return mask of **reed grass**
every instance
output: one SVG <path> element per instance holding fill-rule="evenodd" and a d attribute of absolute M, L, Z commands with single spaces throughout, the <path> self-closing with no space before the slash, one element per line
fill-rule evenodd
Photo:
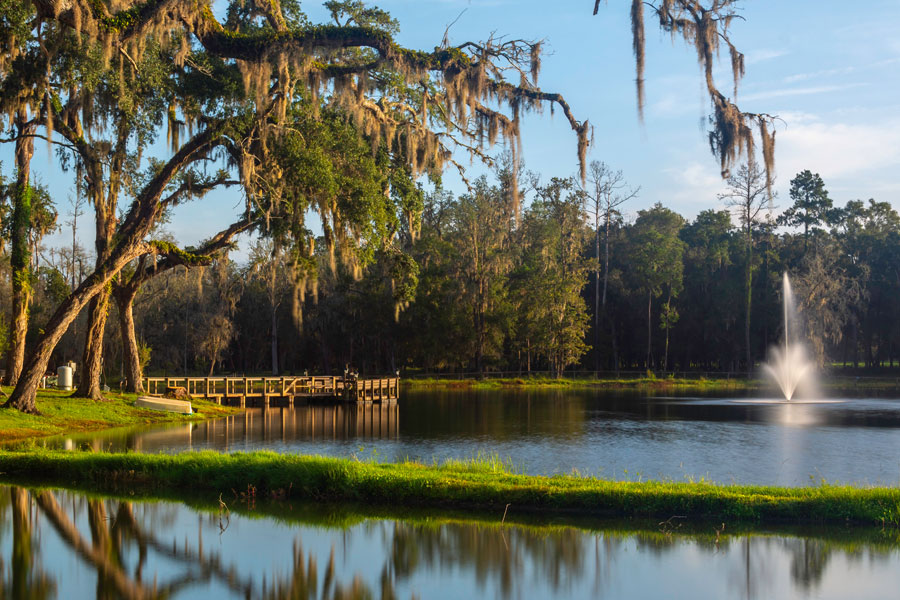
<path fill-rule="evenodd" d="M 674 516 L 732 522 L 771 523 L 859 523 L 889 527 L 900 527 L 900 487 L 862 487 L 827 484 L 796 488 L 651 481 L 624 482 L 566 475 L 547 477 L 511 473 L 502 463 L 458 462 L 430 465 L 411 462 L 389 464 L 313 456 L 285 455 L 268 452 L 239 453 L 191 452 L 174 455 L 114 454 L 41 450 L 32 452 L 0 451 L 0 478 L 51 485 L 89 487 L 99 490 L 177 493 L 181 491 L 204 494 L 212 498 L 232 496 L 305 501 L 335 501 L 410 507 L 503 510 L 507 504 L 513 512 L 537 512 L 544 515 L 576 513 L 600 517 L 670 518 Z"/>

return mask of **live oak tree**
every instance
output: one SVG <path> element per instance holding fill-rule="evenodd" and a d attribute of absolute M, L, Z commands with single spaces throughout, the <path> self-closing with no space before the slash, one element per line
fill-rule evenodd
<path fill-rule="evenodd" d="M 349 114 L 352 121 L 377 143 L 402 144 L 414 172 L 439 168 L 450 159 L 449 150 L 459 143 L 478 153 L 482 134 L 492 143 L 498 136 L 516 139 L 520 113 L 551 101 L 560 106 L 586 148 L 589 126 L 576 120 L 560 95 L 543 93 L 535 84 L 539 58 L 538 45 L 520 41 L 494 41 L 439 48 L 430 53 L 410 51 L 396 45 L 388 33 L 366 25 L 309 26 L 275 4 L 235 3 L 225 24 L 219 23 L 206 2 L 156 2 L 112 7 L 100 2 L 76 1 L 66 5 L 36 0 L 33 4 L 37 23 L 45 22 L 93 42 L 127 73 L 155 40 L 182 44 L 173 63 L 184 69 L 195 68 L 188 62 L 195 44 L 220 61 L 238 66 L 247 96 L 255 106 L 255 116 L 238 145 L 248 150 L 237 167 L 248 196 L 278 180 L 278 170 L 264 168 L 270 145 L 298 88 L 328 95 Z M 235 127 L 226 117 L 201 110 L 187 102 L 176 104 L 167 112 L 176 133 L 179 120 L 193 124 L 199 131 L 177 149 L 138 193 L 117 232 L 117 244 L 57 312 L 28 363 L 27 376 L 14 393 L 9 405 L 32 411 L 34 393 L 53 346 L 84 303 L 96 296 L 124 265 L 149 249 L 144 237 L 165 203 L 162 195 L 179 171 L 199 157 L 208 156 Z M 505 78 L 508 67 L 522 80 L 512 85 Z M 507 116 L 487 104 L 510 108 Z"/>
<path fill-rule="evenodd" d="M 34 34 L 29 7 L 15 0 L 4 0 L 0 5 L 0 118 L 9 129 L 14 147 L 15 179 L 11 189 L 12 206 L 9 232 L 11 260 L 11 281 L 12 303 L 10 323 L 12 327 L 9 351 L 7 355 L 5 384 L 15 386 L 21 372 L 25 354 L 25 338 L 28 327 L 28 308 L 31 296 L 31 256 L 27 237 L 32 220 L 33 204 L 31 179 L 31 162 L 34 151 L 34 137 L 40 121 L 39 115 L 45 87 L 37 83 L 31 72 L 42 52 L 46 52 Z"/>
<path fill-rule="evenodd" d="M 813 350 L 817 364 L 820 368 L 825 367 L 826 343 L 836 344 L 841 341 L 845 325 L 863 292 L 860 281 L 849 278 L 845 270 L 840 263 L 839 248 L 833 245 L 821 247 L 817 252 L 804 254 L 799 270 L 792 279 L 792 285 L 807 339 Z"/>
<path fill-rule="evenodd" d="M 299 91 L 321 96 L 340 109 L 375 146 L 399 147 L 413 175 L 455 164 L 451 151 L 459 147 L 479 157 L 497 138 L 517 142 L 521 113 L 548 104 L 558 106 L 577 135 L 582 174 L 590 135 L 590 124 L 577 120 L 563 97 L 537 88 L 541 45 L 520 40 L 490 40 L 483 43 L 443 44 L 431 52 L 410 51 L 396 44 L 387 21 L 377 12 L 365 11 L 355 2 L 329 3 L 336 21 L 335 25 L 310 25 L 292 3 L 234 1 L 227 6 L 225 22 L 219 22 L 207 0 L 153 0 L 146 2 L 79 0 L 31 0 L 26 21 L 35 39 L 50 31 L 59 37 L 61 50 L 77 57 L 84 47 L 97 48 L 103 68 L 121 73 L 121 82 L 134 75 L 148 52 L 166 51 L 172 58 L 173 74 L 202 72 L 215 80 L 222 70 L 240 73 L 239 87 L 244 95 L 242 107 L 252 106 L 252 118 L 221 110 L 213 102 L 197 103 L 188 96 L 172 96 L 166 113 L 173 149 L 133 191 L 134 202 L 125 212 L 109 247 L 91 275 L 63 302 L 37 342 L 8 405 L 34 412 L 34 395 L 55 344 L 82 307 L 103 291 L 119 271 L 135 258 L 161 248 L 146 237 L 159 214 L 178 199 L 176 178 L 193 163 L 213 158 L 222 147 L 241 156 L 235 167 L 250 204 L 264 192 L 277 201 L 281 171 L 271 160 L 272 143 L 284 129 L 285 116 Z M 666 0 L 650 7 L 659 18 L 660 26 L 697 49 L 712 104 L 710 143 L 725 172 L 740 153 L 752 153 L 756 128 L 766 166 L 771 166 L 773 137 L 768 116 L 744 113 L 716 87 L 712 74 L 717 50 L 723 45 L 729 49 L 735 84 L 743 71 L 743 59 L 728 39 L 728 27 L 735 17 L 732 1 Z M 78 126 L 76 116 L 90 106 L 67 88 L 46 87 L 46 80 L 55 76 L 54 69 L 35 69 L 36 79 L 17 87 L 38 99 L 43 107 L 38 124 L 46 129 Z M 632 25 L 638 74 L 639 108 L 643 103 L 643 2 L 632 3 Z M 66 138 L 81 152 L 90 144 L 76 136 Z M 179 138 L 185 128 L 195 131 L 186 141 Z M 193 60 L 198 52 L 210 57 L 210 62 Z M 511 186 L 514 204 L 518 187 Z"/>

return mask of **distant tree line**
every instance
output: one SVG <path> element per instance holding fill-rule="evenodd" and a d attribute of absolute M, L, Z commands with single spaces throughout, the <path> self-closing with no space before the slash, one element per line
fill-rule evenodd
<path fill-rule="evenodd" d="M 316 278 L 297 294 L 294 260 L 274 235 L 257 237 L 245 265 L 219 255 L 210 265 L 172 268 L 145 282 L 133 298 L 133 325 L 142 370 L 171 374 L 340 372 L 348 364 L 370 373 L 400 370 L 429 372 L 550 371 L 752 371 L 783 336 L 781 274 L 790 273 L 810 351 L 818 363 L 876 368 L 900 364 L 900 218 L 888 202 L 853 200 L 835 207 L 820 176 L 805 170 L 791 181 L 790 204 L 775 218 L 764 175 L 754 164 L 744 165 L 728 180 L 718 204 L 688 220 L 658 202 L 626 220 L 623 209 L 636 194 L 619 173 L 595 161 L 584 185 L 576 178 L 513 177 L 508 166 L 475 181 L 468 192 L 457 196 L 439 186 L 430 192 L 408 187 L 408 201 L 422 205 L 420 213 L 398 224 L 398 247 L 336 257 L 322 238 L 309 252 Z M 78 248 L 45 251 L 34 239 L 37 272 L 28 340 L 36 337 L 52 309 L 78 279 Z M 103 372 L 108 385 L 127 378 L 125 341 L 107 329 Z M 79 358 L 87 316 L 83 314 L 55 349 L 56 364 Z M 50 209 L 37 210 L 45 231 L 57 216 Z M 0 323 L 0 342 L 7 346 L 9 322 Z M 0 268 L 9 270 L 9 253 L 3 253 Z M 123 316 L 118 304 L 109 315 Z"/>

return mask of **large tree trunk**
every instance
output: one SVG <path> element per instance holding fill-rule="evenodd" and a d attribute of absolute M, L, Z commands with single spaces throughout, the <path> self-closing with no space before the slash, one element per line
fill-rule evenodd
<path fill-rule="evenodd" d="M 28 326 L 28 311 L 31 295 L 31 285 L 30 252 L 28 238 L 32 217 L 32 195 L 30 185 L 30 162 L 33 155 L 33 138 L 28 136 L 33 132 L 34 126 L 30 123 L 26 123 L 24 114 L 21 110 L 16 117 L 17 136 L 15 146 L 16 176 L 11 234 L 11 250 L 12 308 L 10 321 L 12 326 L 10 346 L 7 357 L 5 382 L 8 386 L 17 384 L 24 362 L 26 337 Z"/>
<path fill-rule="evenodd" d="M 99 188 L 99 183 L 102 179 L 102 173 L 97 162 L 89 164 L 90 179 L 93 183 L 90 193 L 95 210 L 96 227 L 95 244 L 97 260 L 96 265 L 98 269 L 109 256 L 117 223 L 116 209 L 120 179 L 119 173 L 125 154 L 127 134 L 120 132 L 118 148 L 113 162 L 105 196 Z M 86 397 L 98 400 L 103 398 L 100 384 L 102 371 L 104 335 L 110 304 L 111 287 L 106 285 L 89 304 L 87 327 L 79 383 L 75 396 Z"/>
<path fill-rule="evenodd" d="M 113 277 L 132 259 L 142 252 L 139 240 L 135 240 L 130 246 L 121 248 L 106 264 L 106 268 L 99 269 L 86 278 L 73 293 L 62 302 L 44 328 L 44 334 L 39 338 L 25 364 L 17 385 L 4 407 L 12 407 L 23 412 L 37 413 L 35 402 L 36 394 L 54 348 L 71 323 L 90 300 L 107 286 Z"/>
<path fill-rule="evenodd" d="M 87 328 L 78 388 L 75 392 L 74 396 L 91 398 L 95 400 L 103 399 L 101 385 L 104 337 L 106 323 L 110 305 L 110 293 L 109 286 L 105 286 L 90 302 L 88 309 L 88 324 Z"/>
<path fill-rule="evenodd" d="M 172 178 L 197 154 L 201 154 L 211 147 L 220 134 L 222 124 L 200 132 L 181 148 L 145 187 L 135 200 L 131 211 L 120 229 L 118 236 L 119 240 L 109 257 L 62 302 L 48 322 L 25 364 L 17 385 L 4 407 L 11 407 L 24 412 L 36 413 L 36 394 L 53 350 L 71 323 L 90 300 L 105 288 L 124 266 L 134 259 L 150 250 L 150 246 L 143 241 L 160 212 L 159 199 Z"/>
<path fill-rule="evenodd" d="M 142 375 L 139 349 L 136 338 L 133 311 L 133 306 L 137 291 L 137 286 L 124 286 L 117 289 L 113 296 L 115 300 L 119 317 L 119 327 L 123 350 L 123 360 L 125 368 L 127 392 L 140 394 L 144 392 L 142 381 Z"/>

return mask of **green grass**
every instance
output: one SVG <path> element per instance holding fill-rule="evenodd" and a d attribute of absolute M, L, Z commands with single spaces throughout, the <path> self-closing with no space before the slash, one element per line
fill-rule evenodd
<path fill-rule="evenodd" d="M 134 406 L 136 394 L 105 393 L 106 401 L 96 402 L 86 398 L 71 397 L 71 392 L 51 390 L 40 390 L 37 399 L 37 407 L 41 415 L 24 414 L 12 409 L 0 409 L 0 442 L 5 442 L 45 436 L 96 430 L 114 427 L 147 425 L 161 423 L 188 422 L 232 414 L 240 410 L 222 406 L 203 400 L 193 400 L 192 406 L 196 412 L 190 416 L 138 408 Z M 4 388 L 5 392 L 10 393 L 12 388 Z"/>
<path fill-rule="evenodd" d="M 630 378 L 555 378 L 539 376 L 527 377 L 516 378 L 454 379 L 426 378 L 402 379 L 403 389 L 458 389 L 491 390 L 516 388 L 565 389 L 601 388 L 610 389 L 654 389 L 677 388 L 713 390 L 736 390 L 755 389 L 764 385 L 760 380 L 734 379 L 679 378 L 658 378 L 652 377 Z"/>
<path fill-rule="evenodd" d="M 416 463 L 382 464 L 343 459 L 279 454 L 267 452 L 225 454 L 206 452 L 173 455 L 117 454 L 47 451 L 22 452 L 4 451 L 0 453 L 0 473 L 3 479 L 117 492 L 203 494 L 210 501 L 220 495 L 282 500 L 346 502 L 425 508 L 502 510 L 508 504 L 513 512 L 537 511 L 544 515 L 577 513 L 600 517 L 668 518 L 673 516 L 729 522 L 774 523 L 856 523 L 900 527 L 900 489 L 828 485 L 794 488 L 663 482 L 621 482 L 571 476 L 540 477 L 511 473 L 499 461 L 470 461 L 428 466 Z"/>

